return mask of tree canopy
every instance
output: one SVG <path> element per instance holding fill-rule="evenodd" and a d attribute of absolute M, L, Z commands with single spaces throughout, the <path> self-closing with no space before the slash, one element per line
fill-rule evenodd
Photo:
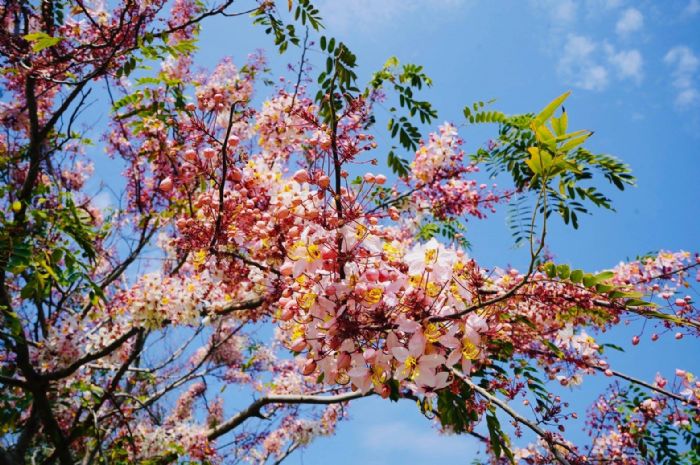
<path fill-rule="evenodd" d="M 586 148 L 593 131 L 569 127 L 564 93 L 533 113 L 510 115 L 496 110 L 492 101 L 464 105 L 464 121 L 437 125 L 437 110 L 421 94 L 434 84 L 422 66 L 390 57 L 365 85 L 357 77 L 358 58 L 346 44 L 324 34 L 322 14 L 309 0 L 259 1 L 247 12 L 234 1 L 164 0 L 136 1 L 8 1 L 0 7 L 1 84 L 0 127 L 0 462 L 9 464 L 222 463 L 279 463 L 318 436 L 332 435 L 354 401 L 370 396 L 412 403 L 445 434 L 462 434 L 483 444 L 488 463 L 585 464 L 700 464 L 700 379 L 679 367 L 674 378 L 639 379 L 610 365 L 607 355 L 620 347 L 598 341 L 601 334 L 631 319 L 645 320 L 659 340 L 700 336 L 700 312 L 688 290 L 691 282 L 700 279 L 698 254 L 660 250 L 597 272 L 557 262 L 547 252 L 548 225 L 559 221 L 575 229 L 594 208 L 613 209 L 610 192 L 635 184 L 630 168 L 619 159 Z M 224 57 L 211 72 L 196 71 L 194 64 L 200 30 L 215 16 L 258 24 L 270 36 L 269 53 L 286 53 L 296 63 L 279 83 L 269 86 L 266 59 L 261 53 L 240 64 Z M 508 209 L 514 242 L 530 251 L 526 269 L 479 263 L 471 256 L 466 224 L 499 209 Z M 588 444 L 569 441 L 563 426 L 578 413 L 551 386 L 576 386 L 596 374 L 612 381 L 587 413 Z M 123 168 L 106 186 L 118 191 L 119 205 L 103 209 L 88 184 L 95 162 L 104 156 L 101 145 Z M 455 125 L 490 124 L 494 138 L 468 150 Z M 98 143 L 89 139 L 96 112 L 109 118 Z M 478 182 L 479 171 L 498 178 L 498 185 Z M 323 56 L 321 66 L 309 66 L 308 50 Z M 379 107 L 390 114 L 387 127 L 376 122 Z M 377 137 L 391 141 L 387 150 L 378 148 Z M 91 93 L 105 92 L 91 107 Z"/>

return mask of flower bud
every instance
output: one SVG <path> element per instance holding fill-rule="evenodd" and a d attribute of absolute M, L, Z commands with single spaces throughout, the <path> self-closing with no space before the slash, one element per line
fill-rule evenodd
<path fill-rule="evenodd" d="M 302 351 L 306 348 L 307 344 L 304 338 L 300 337 L 293 341 L 290 347 L 291 350 L 295 352 L 300 352 Z"/>
<path fill-rule="evenodd" d="M 305 363 L 303 368 L 302 370 L 302 374 L 306 376 L 310 375 L 315 371 L 317 366 L 316 362 L 312 359 L 308 359 Z"/>
<path fill-rule="evenodd" d="M 365 272 L 365 276 L 367 280 L 371 282 L 375 282 L 377 281 L 379 277 L 379 273 L 376 269 L 372 268 L 370 268 Z"/>
<path fill-rule="evenodd" d="M 202 153 L 205 158 L 209 160 L 213 159 L 216 155 L 216 151 L 212 148 L 208 147 L 209 148 L 204 149 Z"/>
<path fill-rule="evenodd" d="M 285 276 L 291 276 L 293 272 L 294 265 L 289 262 L 285 262 L 280 268 L 280 273 Z"/>
<path fill-rule="evenodd" d="M 159 189 L 163 192 L 167 193 L 171 191 L 173 188 L 173 182 L 171 178 L 170 177 L 166 177 L 161 181 L 159 185 Z"/>
<path fill-rule="evenodd" d="M 184 152 L 184 159 L 190 162 L 194 162 L 198 159 L 196 151 L 192 149 L 189 149 Z"/>
<path fill-rule="evenodd" d="M 293 178 L 296 182 L 300 183 L 304 183 L 309 181 L 309 175 L 307 171 L 303 169 L 299 169 L 293 176 Z"/>

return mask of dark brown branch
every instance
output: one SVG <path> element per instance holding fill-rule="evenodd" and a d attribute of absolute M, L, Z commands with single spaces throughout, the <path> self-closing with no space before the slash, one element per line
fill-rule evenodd
<path fill-rule="evenodd" d="M 72 374 L 81 367 L 86 364 L 104 357 L 110 354 L 117 349 L 129 339 L 140 332 L 140 328 L 132 328 L 120 337 L 108 345 L 95 352 L 85 355 L 76 361 L 66 367 L 41 375 L 44 380 L 56 380 L 64 378 Z"/>
<path fill-rule="evenodd" d="M 0 383 L 10 386 L 26 389 L 28 386 L 26 381 L 10 377 L 0 375 Z"/>

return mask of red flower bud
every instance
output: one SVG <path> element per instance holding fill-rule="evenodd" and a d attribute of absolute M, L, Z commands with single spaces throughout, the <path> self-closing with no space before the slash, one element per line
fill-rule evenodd
<path fill-rule="evenodd" d="M 174 185 L 172 180 L 170 177 L 166 177 L 160 182 L 159 187 L 161 191 L 166 193 L 171 191 L 172 190 Z"/>
<path fill-rule="evenodd" d="M 302 374 L 306 376 L 310 375 L 316 370 L 317 366 L 316 362 L 312 359 L 308 359 L 305 363 L 303 368 L 302 370 Z"/>

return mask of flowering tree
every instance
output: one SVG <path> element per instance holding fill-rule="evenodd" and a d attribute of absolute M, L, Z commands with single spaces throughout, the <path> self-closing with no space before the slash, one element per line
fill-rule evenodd
<path fill-rule="evenodd" d="M 417 97 L 422 87 L 433 85 L 420 67 L 390 59 L 364 89 L 357 86 L 355 55 L 343 44 L 321 35 L 320 12 L 307 0 L 290 0 L 281 7 L 263 0 L 248 11 L 239 11 L 232 0 L 210 5 L 195 0 L 94 2 L 45 0 L 37 3 L 10 1 L 0 7 L 3 99 L 0 105 L 0 224 L 0 413 L 1 423 L 0 462 L 10 464 L 225 462 L 278 463 L 319 435 L 331 435 L 350 401 L 374 394 L 394 401 L 410 399 L 446 433 L 468 433 L 483 442 L 491 463 L 700 463 L 700 381 L 679 368 L 674 379 L 640 380 L 617 370 L 605 360 L 610 347 L 594 337 L 628 319 L 642 319 L 657 328 L 652 338 L 699 336 L 700 312 L 684 289 L 695 278 L 700 259 L 686 252 L 661 252 L 594 274 L 552 262 L 545 251 L 548 224 L 559 219 L 577 228 L 578 215 L 592 206 L 611 208 L 609 199 L 598 190 L 600 177 L 620 189 L 634 181 L 626 165 L 611 156 L 593 154 L 583 146 L 592 132 L 569 130 L 562 95 L 536 114 L 507 116 L 478 103 L 464 108 L 466 122 L 497 124 L 498 137 L 468 156 L 455 126 L 447 122 L 423 138 L 419 128 L 432 125 L 437 115 L 430 103 Z M 252 99 L 266 61 L 258 55 L 239 68 L 228 58 L 207 74 L 192 71 L 197 34 L 207 17 L 248 16 L 265 29 L 281 52 L 298 46 L 302 58 L 295 71 L 259 106 Z M 514 237 L 531 251 L 527 270 L 487 267 L 470 258 L 463 225 L 500 207 L 512 209 Z M 110 156 L 124 164 L 123 179 L 110 181 L 121 193 L 119 206 L 100 210 L 86 185 L 98 154 L 83 125 L 92 89 L 107 89 L 109 123 L 103 141 Z M 562 434 L 564 422 L 577 415 L 551 386 L 577 384 L 597 373 L 615 380 L 588 413 L 589 444 L 573 444 Z M 381 101 L 391 106 L 388 138 L 397 142 L 387 155 L 377 150 L 374 106 Z M 513 183 L 504 189 L 477 183 L 474 173 L 483 169 Z M 324 55 L 326 67 L 314 78 L 304 56 L 311 46 Z M 524 434 L 534 442 L 515 446 L 510 437 Z M 376 165 L 386 157 L 388 172 Z"/>

